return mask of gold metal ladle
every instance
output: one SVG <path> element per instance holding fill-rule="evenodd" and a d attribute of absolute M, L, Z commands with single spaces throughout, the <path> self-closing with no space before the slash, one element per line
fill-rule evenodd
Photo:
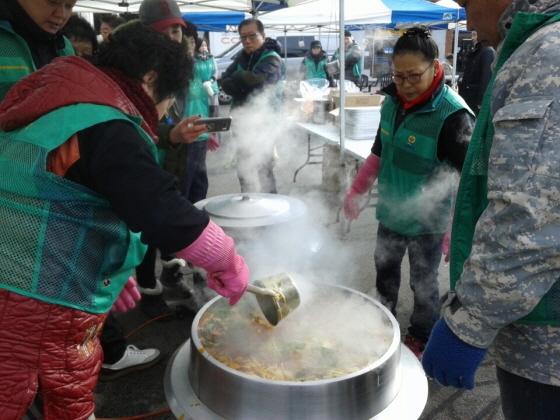
<path fill-rule="evenodd" d="M 295 309 L 300 305 L 300 296 L 296 285 L 293 279 L 286 273 L 280 273 L 272 276 L 257 280 L 253 284 L 248 286 L 247 291 L 256 295 L 257 302 L 266 319 L 271 325 L 275 326 Z"/>

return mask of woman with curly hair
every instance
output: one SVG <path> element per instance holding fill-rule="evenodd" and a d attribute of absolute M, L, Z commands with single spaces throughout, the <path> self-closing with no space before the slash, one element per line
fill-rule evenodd
<path fill-rule="evenodd" d="M 45 420 L 81 420 L 94 418 L 93 388 L 96 384 L 102 357 L 98 337 L 109 309 L 132 307 L 139 296 L 130 274 L 143 257 L 147 243 L 194 263 L 208 272 L 208 285 L 235 304 L 245 290 L 249 273 L 244 260 L 236 253 L 233 240 L 182 196 L 174 177 L 158 165 L 156 148 L 158 123 L 176 95 L 187 89 L 191 63 L 184 48 L 156 31 L 136 21 L 122 26 L 100 50 L 93 64 L 77 56 L 61 57 L 17 83 L 9 92 L 0 106 L 0 159 L 8 176 L 0 178 L 0 260 L 0 404 L 0 419 L 22 418 L 40 384 Z"/>

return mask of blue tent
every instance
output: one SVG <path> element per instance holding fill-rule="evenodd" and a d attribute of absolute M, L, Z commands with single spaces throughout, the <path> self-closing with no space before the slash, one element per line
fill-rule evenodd
<path fill-rule="evenodd" d="M 457 9 L 449 8 L 428 1 L 400 0 L 382 0 L 382 2 L 387 8 L 391 10 L 391 23 L 431 22 L 446 21 L 466 20 L 466 14 L 464 8 Z"/>
<path fill-rule="evenodd" d="M 251 14 L 238 11 L 213 11 L 209 12 L 197 12 L 191 13 L 187 12 L 182 14 L 183 18 L 197 25 L 199 31 L 209 32 L 210 31 L 222 32 L 226 31 L 228 26 L 236 26 L 245 19 L 251 17 Z M 286 0 L 273 0 L 261 1 L 253 0 L 251 13 L 269 12 L 289 7 Z"/>
<path fill-rule="evenodd" d="M 211 12 L 189 13 L 183 13 L 181 17 L 197 25 L 197 30 L 205 32 L 225 32 L 228 26 L 235 26 L 245 19 L 251 16 L 250 14 L 242 12 L 227 12 Z"/>

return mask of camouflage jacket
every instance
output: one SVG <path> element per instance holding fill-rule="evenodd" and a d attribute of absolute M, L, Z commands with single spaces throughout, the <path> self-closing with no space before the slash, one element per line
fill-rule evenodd
<path fill-rule="evenodd" d="M 456 287 L 456 295 L 451 295 L 443 310 L 447 324 L 464 341 L 478 348 L 490 348 L 495 364 L 510 372 L 535 381 L 560 386 L 560 326 L 520 324 L 516 322 L 531 312 L 557 281 L 560 274 L 560 156 L 557 144 L 560 137 L 560 75 L 560 21 L 540 28 L 514 51 L 498 70 L 492 88 L 485 99 L 494 133 L 488 161 L 487 206 L 479 217 L 474 233 L 472 250 L 462 267 L 462 273 Z M 560 12 L 559 0 L 540 0 L 532 4 L 524 0 L 514 0 L 499 22 L 502 39 L 506 38 L 516 14 L 516 25 L 532 18 L 528 15 L 522 15 L 517 12 L 544 13 Z M 498 49 L 498 63 L 503 52 L 501 45 Z"/>

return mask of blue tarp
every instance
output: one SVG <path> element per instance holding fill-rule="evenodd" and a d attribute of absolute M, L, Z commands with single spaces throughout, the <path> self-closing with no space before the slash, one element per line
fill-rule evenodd
<path fill-rule="evenodd" d="M 427 22 L 444 21 L 449 21 L 466 20 L 466 15 L 464 8 L 458 9 L 444 8 L 436 3 L 425 1 L 397 0 L 382 0 L 386 7 L 391 10 L 391 23 Z"/>
<path fill-rule="evenodd" d="M 198 31 L 210 32 L 208 31 L 225 32 L 228 26 L 236 26 L 245 19 L 251 17 L 252 14 L 234 11 L 225 11 L 219 12 L 214 12 L 183 13 L 181 17 L 197 25 Z M 289 7 L 286 0 L 278 0 L 256 1 L 256 0 L 252 2 L 253 8 L 253 12 L 268 12 Z"/>
<path fill-rule="evenodd" d="M 205 32 L 225 32 L 228 26 L 237 25 L 242 21 L 248 17 L 250 17 L 250 15 L 243 12 L 203 12 L 199 13 L 183 13 L 181 17 L 197 25 L 197 30 Z"/>

